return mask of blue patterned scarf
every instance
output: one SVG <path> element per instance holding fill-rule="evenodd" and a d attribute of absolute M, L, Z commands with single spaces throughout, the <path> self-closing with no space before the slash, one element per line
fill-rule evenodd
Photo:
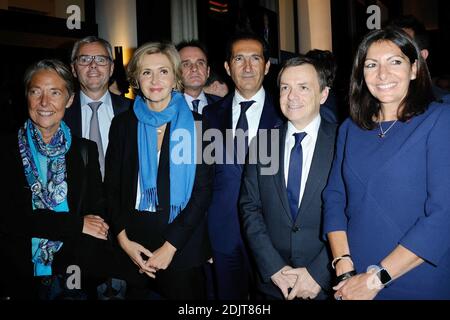
<path fill-rule="evenodd" d="M 193 116 L 185 100 L 183 95 L 177 92 L 172 92 L 171 100 L 168 106 L 160 112 L 152 111 L 147 105 L 141 96 L 137 97 L 134 104 L 134 112 L 138 119 L 138 147 L 140 175 L 140 186 L 141 194 L 139 210 L 155 212 L 158 204 L 157 191 L 157 175 L 158 171 L 157 158 L 157 128 L 170 121 L 170 143 L 169 147 L 170 153 L 169 161 L 170 175 L 170 212 L 169 223 L 171 223 L 176 217 L 186 206 L 190 198 L 192 191 L 195 177 L 196 163 L 196 139 L 195 124 Z"/>
<path fill-rule="evenodd" d="M 32 202 L 33 208 L 42 209 L 49 209 L 57 212 L 62 211 L 68 211 L 67 196 L 67 191 L 65 155 L 69 149 L 71 144 L 71 136 L 69 128 L 62 121 L 60 127 L 51 139 L 50 143 L 46 144 L 43 140 L 40 132 L 34 125 L 31 120 L 26 120 L 24 127 L 20 128 L 18 134 L 18 142 L 26 179 L 31 190 L 32 194 Z M 51 267 L 54 255 L 64 244 L 60 241 L 53 241 L 46 239 L 36 238 L 32 238 L 32 260 L 35 265 L 35 275 L 39 276 L 52 274 Z"/>

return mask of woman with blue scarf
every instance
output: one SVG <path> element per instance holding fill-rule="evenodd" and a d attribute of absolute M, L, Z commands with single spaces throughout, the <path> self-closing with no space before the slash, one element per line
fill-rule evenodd
<path fill-rule="evenodd" d="M 179 90 L 181 86 L 179 54 L 172 44 L 148 43 L 137 49 L 128 65 L 129 79 L 137 94 L 133 109 L 114 118 L 111 127 L 106 162 L 105 185 L 107 193 L 108 208 L 112 217 L 112 228 L 125 255 L 126 261 L 123 272 L 128 284 L 127 289 L 128 298 L 141 299 L 153 298 L 172 299 L 205 299 L 205 277 L 203 273 L 203 265 L 210 256 L 206 225 L 206 212 L 212 193 L 213 167 L 200 162 L 202 148 L 201 139 L 202 132 L 196 129 L 195 120 L 201 120 L 200 116 L 192 113 Z"/>
<path fill-rule="evenodd" d="M 30 67 L 25 75 L 25 84 L 29 118 L 16 134 L 2 138 L 3 146 L 0 152 L 0 158 L 4 167 L 2 180 L 6 185 L 0 195 L 0 201 L 2 208 L 0 215 L 0 297 L 4 299 L 59 299 L 71 289 L 72 298 L 81 298 L 81 273 L 88 273 L 83 262 L 81 251 L 86 251 L 82 246 L 87 236 L 105 241 L 109 227 L 98 214 L 102 212 L 102 188 L 97 149 L 94 143 L 72 136 L 69 129 L 62 120 L 67 107 L 71 105 L 74 95 L 74 87 L 71 73 L 64 64 L 56 60 L 42 60 Z M 78 266 L 78 272 L 72 286 L 66 281 Z M 81 149 L 85 148 L 85 161 Z"/>

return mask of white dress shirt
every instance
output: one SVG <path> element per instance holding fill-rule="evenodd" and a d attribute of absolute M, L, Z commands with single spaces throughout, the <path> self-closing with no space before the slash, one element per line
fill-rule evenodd
<path fill-rule="evenodd" d="M 137 191 L 136 196 L 135 209 L 138 210 L 139 210 L 140 201 L 141 197 L 140 180 L 140 171 L 138 171 Z M 144 211 L 155 212 L 156 212 L 156 208 L 152 208 L 150 205 L 150 207 L 145 209 Z M 158 151 L 157 156 L 157 168 L 159 168 L 159 165 L 160 151 Z"/>
<path fill-rule="evenodd" d="M 249 145 L 253 138 L 257 135 L 257 131 L 259 126 L 260 120 L 262 113 L 265 100 L 265 91 L 262 86 L 259 91 L 252 97 L 248 99 L 243 98 L 236 89 L 232 104 L 232 118 L 233 138 L 235 135 L 235 130 L 240 116 L 241 110 L 240 102 L 254 100 L 255 102 L 249 108 L 245 113 L 247 118 L 248 126 L 249 130 L 248 139 Z"/>
<path fill-rule="evenodd" d="M 207 98 L 203 90 L 197 98 L 195 98 L 185 93 L 184 94 L 185 99 L 191 111 L 195 111 L 194 110 L 192 103 L 193 100 L 200 100 L 198 107 L 198 113 L 201 114 L 202 114 L 203 108 L 207 106 L 208 104 Z"/>
<path fill-rule="evenodd" d="M 319 129 L 321 121 L 319 113 L 303 130 L 296 129 L 294 125 L 289 121 L 285 140 L 284 163 L 284 169 L 285 183 L 287 188 L 288 177 L 289 173 L 289 167 L 290 155 L 291 151 L 295 144 L 295 138 L 293 135 L 294 133 L 305 132 L 307 134 L 301 142 L 303 155 L 302 159 L 302 172 L 300 192 L 299 198 L 299 202 L 298 206 L 300 206 L 309 173 L 311 166 L 318 134 Z"/>
<path fill-rule="evenodd" d="M 109 131 L 112 119 L 113 119 L 114 115 L 111 98 L 109 91 L 108 91 L 98 100 L 93 100 L 86 95 L 80 90 L 80 97 L 82 124 L 82 137 L 88 139 L 89 139 L 90 127 L 90 123 L 92 115 L 92 111 L 88 104 L 89 103 L 97 101 L 101 101 L 102 103 L 99 107 L 97 112 L 98 114 L 100 132 L 104 154 L 106 152 L 109 140 Z"/>

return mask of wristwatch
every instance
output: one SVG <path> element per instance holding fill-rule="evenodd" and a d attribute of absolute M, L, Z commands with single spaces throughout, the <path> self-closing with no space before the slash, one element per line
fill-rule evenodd
<path fill-rule="evenodd" d="M 388 272 L 384 267 L 376 265 L 372 265 L 368 267 L 367 270 L 375 269 L 376 271 L 375 273 L 383 286 L 386 287 L 390 284 L 393 280 L 389 273 Z"/>

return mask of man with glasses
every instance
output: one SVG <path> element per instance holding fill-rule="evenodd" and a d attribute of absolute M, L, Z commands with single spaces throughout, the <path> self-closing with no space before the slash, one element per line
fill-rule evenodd
<path fill-rule="evenodd" d="M 79 80 L 80 90 L 76 94 L 72 105 L 67 111 L 65 115 L 64 120 L 69 127 L 74 135 L 92 140 L 96 142 L 99 150 L 99 160 L 103 178 L 104 172 L 104 158 L 108 143 L 108 137 L 110 125 L 113 117 L 129 108 L 133 104 L 131 100 L 114 94 L 108 91 L 109 81 L 114 69 L 112 50 L 110 43 L 103 39 L 94 36 L 90 36 L 77 41 L 74 45 L 71 56 L 71 61 L 72 73 Z"/>
<path fill-rule="evenodd" d="M 210 68 L 208 64 L 206 49 L 203 44 L 196 40 L 192 40 L 190 41 L 185 41 L 181 42 L 176 46 L 181 58 L 182 80 L 184 88 L 184 95 L 187 102 L 192 111 L 202 114 L 202 111 L 204 107 L 222 98 L 215 95 L 205 93 L 203 89 L 209 76 Z"/>
<path fill-rule="evenodd" d="M 71 55 L 71 66 L 74 77 L 78 79 L 80 90 L 76 92 L 72 105 L 66 111 L 64 118 L 65 123 L 69 126 L 73 135 L 91 140 L 97 143 L 102 179 L 104 176 L 104 159 L 108 143 L 109 130 L 113 117 L 129 109 L 132 105 L 132 100 L 113 94 L 108 90 L 110 78 L 114 69 L 112 50 L 111 44 L 105 40 L 94 36 L 89 36 L 74 43 Z M 96 296 L 101 299 L 110 298 L 112 294 L 116 294 L 116 288 L 124 285 L 124 281 L 116 278 L 109 278 L 104 284 L 99 284 L 106 280 L 103 276 L 97 279 L 91 279 L 87 285 L 90 298 Z M 113 259 L 104 263 L 112 268 L 106 272 L 111 275 L 116 275 L 119 271 L 115 270 L 117 263 L 115 254 L 110 254 L 110 248 L 101 248 L 107 252 L 107 258 Z M 109 222 L 109 217 L 102 217 Z M 106 274 L 104 269 L 102 275 Z"/>

